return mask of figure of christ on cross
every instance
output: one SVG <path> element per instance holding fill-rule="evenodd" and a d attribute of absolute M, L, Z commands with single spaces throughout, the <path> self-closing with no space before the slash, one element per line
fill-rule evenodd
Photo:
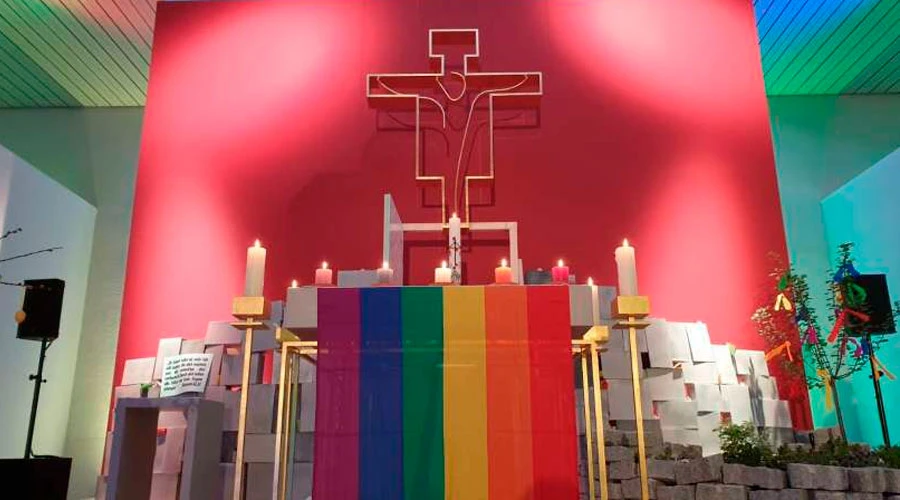
<path fill-rule="evenodd" d="M 471 221 L 470 205 L 475 203 L 470 195 L 470 182 L 481 181 L 490 189 L 494 176 L 494 129 L 503 126 L 522 128 L 536 125 L 537 120 L 522 120 L 524 110 L 536 110 L 543 91 L 541 72 L 479 72 L 480 47 L 478 29 L 440 29 L 429 31 L 429 57 L 431 73 L 370 74 L 367 78 L 367 97 L 372 107 L 387 114 L 396 127 L 415 132 L 415 179 L 429 187 L 440 187 L 438 203 L 433 189 L 423 191 L 423 198 L 425 207 L 441 206 L 441 223 L 447 226 L 450 212 L 460 214 L 465 226 Z M 517 113 L 502 117 L 501 113 Z"/>

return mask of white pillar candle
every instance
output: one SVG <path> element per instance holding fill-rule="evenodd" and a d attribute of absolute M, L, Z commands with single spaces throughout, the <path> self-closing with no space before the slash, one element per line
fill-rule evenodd
<path fill-rule="evenodd" d="M 512 269 L 508 265 L 507 259 L 502 259 L 499 267 L 495 268 L 495 284 L 513 284 L 513 276 Z"/>
<path fill-rule="evenodd" d="M 258 297 L 263 295 L 266 253 L 266 249 L 262 247 L 259 240 L 256 240 L 253 246 L 249 247 L 247 251 L 244 296 L 253 297 Z"/>
<path fill-rule="evenodd" d="M 638 295 L 638 291 L 636 271 L 635 249 L 629 245 L 626 238 L 621 246 L 615 249 L 615 258 L 617 266 L 619 288 L 618 293 L 621 296 L 634 296 Z"/>
<path fill-rule="evenodd" d="M 434 274 L 434 282 L 437 284 L 450 284 L 452 281 L 451 269 L 447 267 L 447 262 L 443 261 L 440 267 L 436 268 Z"/>
<path fill-rule="evenodd" d="M 322 267 L 316 270 L 315 275 L 315 285 L 320 286 L 328 286 L 332 285 L 332 277 L 333 275 L 332 270 L 328 268 L 328 263 L 323 261 Z"/>
<path fill-rule="evenodd" d="M 456 276 L 461 276 L 461 218 L 454 212 L 449 219 L 449 225 L 448 248 L 449 253 L 448 260 L 450 269 L 456 272 Z"/>
<path fill-rule="evenodd" d="M 384 261 L 382 267 L 377 270 L 377 282 L 380 284 L 390 284 L 392 280 L 393 276 L 393 270 L 389 267 L 389 263 L 386 261 Z"/>

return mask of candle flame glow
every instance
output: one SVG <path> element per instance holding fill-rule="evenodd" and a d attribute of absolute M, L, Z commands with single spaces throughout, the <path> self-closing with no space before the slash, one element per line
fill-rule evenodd
<path fill-rule="evenodd" d="M 389 269 L 389 265 L 388 261 L 383 261 L 382 269 Z"/>
<path fill-rule="evenodd" d="M 451 219 L 456 218 L 458 218 L 457 213 L 455 212 L 453 212 L 451 218 Z"/>
<path fill-rule="evenodd" d="M 623 247 L 629 247 L 629 244 L 627 238 L 623 239 Z"/>
<path fill-rule="evenodd" d="M 448 261 L 442 261 L 441 264 L 441 268 L 442 268 L 446 269 L 448 265 L 447 262 Z"/>
<path fill-rule="evenodd" d="M 323 261 L 322 265 L 322 269 L 327 269 L 328 267 L 328 263 L 325 261 Z"/>
<path fill-rule="evenodd" d="M 257 248 L 261 248 L 261 244 L 259 239 L 256 239 L 254 243 L 254 247 Z"/>
<path fill-rule="evenodd" d="M 295 278 L 291 283 L 291 288 L 297 288 L 298 286 L 298 282 Z"/>
<path fill-rule="evenodd" d="M 559 259 L 558 262 L 558 267 L 563 267 L 564 265 L 564 263 L 562 259 Z"/>
<path fill-rule="evenodd" d="M 592 277 L 588 277 L 587 279 L 587 283 L 589 286 L 593 286 L 594 285 L 594 281 L 593 281 Z"/>
<path fill-rule="evenodd" d="M 508 266 L 508 262 L 505 258 L 501 260 L 501 267 L 506 267 Z"/>

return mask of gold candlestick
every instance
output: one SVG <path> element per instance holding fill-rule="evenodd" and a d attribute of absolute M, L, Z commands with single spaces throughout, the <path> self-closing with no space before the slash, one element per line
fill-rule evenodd
<path fill-rule="evenodd" d="M 645 296 L 618 296 L 613 304 L 613 314 L 618 320 L 614 328 L 627 328 L 629 333 L 629 340 L 631 359 L 633 394 L 637 436 L 642 500 L 649 500 L 649 484 L 643 422 L 642 400 L 640 382 L 640 356 L 637 339 L 637 331 L 649 327 L 649 322 L 643 320 L 650 314 L 650 307 L 649 298 Z"/>
<path fill-rule="evenodd" d="M 234 483 L 233 500 L 244 500 L 244 479 L 245 474 L 244 453 L 246 431 L 247 409 L 249 399 L 250 381 L 250 369 L 252 356 L 253 336 L 254 330 L 266 328 L 262 320 L 266 318 L 268 314 L 266 301 L 264 297 L 236 297 L 233 301 L 233 316 L 238 320 L 232 323 L 233 327 L 245 330 L 243 349 L 242 377 L 237 440 L 237 447 L 234 476 Z"/>

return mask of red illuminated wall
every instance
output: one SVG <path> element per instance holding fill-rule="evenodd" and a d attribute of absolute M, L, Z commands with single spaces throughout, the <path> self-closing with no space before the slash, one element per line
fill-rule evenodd
<path fill-rule="evenodd" d="M 637 246 L 641 291 L 651 296 L 655 316 L 708 322 L 714 342 L 730 341 L 742 347 L 763 348 L 749 320 L 768 271 L 767 252 L 786 252 L 752 6 L 750 0 L 705 0 L 503 1 L 312 0 L 302 1 L 165 2 L 159 3 L 136 194 L 116 376 L 127 358 L 151 355 L 160 336 L 201 336 L 208 321 L 228 318 L 232 297 L 242 292 L 245 249 L 257 236 L 270 248 L 265 295 L 279 299 L 292 277 L 308 282 L 317 263 L 326 259 L 340 269 L 372 268 L 380 263 L 382 195 L 393 193 L 405 221 L 435 222 L 440 211 L 420 206 L 421 192 L 413 181 L 413 134 L 376 130 L 376 116 L 365 100 L 366 73 L 426 71 L 428 28 L 480 28 L 484 71 L 542 71 L 545 84 L 539 128 L 498 131 L 494 206 L 476 209 L 474 219 L 488 221 L 519 220 L 519 245 L 526 267 L 547 267 L 559 257 L 565 258 L 579 277 L 615 284 L 614 247 L 626 236 Z M 466 274 L 469 282 L 487 282 L 506 242 L 492 235 L 474 242 Z M 409 253 L 414 282 L 423 282 L 442 255 L 442 241 L 438 238 L 418 240 Z"/>

